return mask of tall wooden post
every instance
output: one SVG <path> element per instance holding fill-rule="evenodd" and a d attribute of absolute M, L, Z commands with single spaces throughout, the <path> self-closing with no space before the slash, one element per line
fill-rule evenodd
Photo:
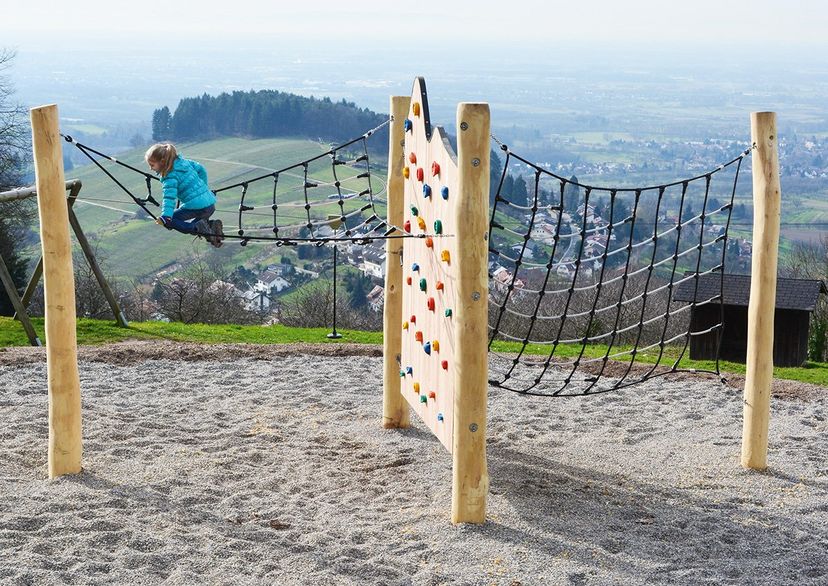
<path fill-rule="evenodd" d="M 50 478 L 81 471 L 82 442 L 81 437 L 81 405 L 79 375 L 77 361 L 76 324 L 74 281 L 65 189 L 58 111 L 56 104 L 31 109 L 30 113 L 33 137 L 34 157 L 44 272 L 45 323 L 49 409 L 49 431 L 48 472 Z"/>
<path fill-rule="evenodd" d="M 454 409 L 452 519 L 453 523 L 484 523 L 489 482 L 486 458 L 486 431 L 488 376 L 487 322 L 488 304 L 488 217 L 490 154 L 490 114 L 488 104 L 460 103 L 457 110 L 458 183 L 456 240 L 458 248 L 455 353 L 456 372 Z"/>
<path fill-rule="evenodd" d="M 744 414 L 741 462 L 744 467 L 754 469 L 766 469 L 767 461 L 770 398 L 773 375 L 773 345 L 781 198 L 776 120 L 776 114 L 772 112 L 755 112 L 751 114 L 751 140 L 755 146 L 752 157 L 754 212 L 750 299 L 748 311 L 748 333 L 746 373 L 744 395 Z"/>
<path fill-rule="evenodd" d="M 383 340 L 384 362 L 383 427 L 388 429 L 393 428 L 407 428 L 410 424 L 410 411 L 407 403 L 401 394 L 401 384 L 399 359 L 402 347 L 401 340 L 402 306 L 402 273 L 401 258 L 403 247 L 403 240 L 399 238 L 386 240 L 386 274 L 385 279 Z M 404 121 L 410 105 L 410 97 L 392 96 L 390 100 L 390 108 L 393 119 L 390 125 L 387 194 L 387 214 L 389 224 L 399 226 L 403 225 L 404 207 L 404 181 L 402 170 L 404 163 Z"/>

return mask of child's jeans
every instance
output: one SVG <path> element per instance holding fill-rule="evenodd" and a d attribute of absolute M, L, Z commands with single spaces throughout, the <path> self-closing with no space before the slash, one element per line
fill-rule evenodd
<path fill-rule="evenodd" d="M 215 206 L 213 205 L 200 209 L 190 209 L 180 208 L 175 210 L 170 220 L 165 226 L 169 229 L 174 229 L 180 232 L 191 234 L 197 233 L 196 224 L 199 220 L 206 220 L 215 212 Z"/>

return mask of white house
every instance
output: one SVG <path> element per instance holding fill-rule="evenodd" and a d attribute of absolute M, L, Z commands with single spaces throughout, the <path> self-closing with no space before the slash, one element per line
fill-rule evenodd
<path fill-rule="evenodd" d="M 370 307 L 373 311 L 377 312 L 381 311 L 383 306 L 384 300 L 384 288 L 379 285 L 375 285 L 373 289 L 368 293 L 367 298 Z"/>
<path fill-rule="evenodd" d="M 268 269 L 261 274 L 253 288 L 258 288 L 265 291 L 269 295 L 280 292 L 290 286 L 290 282 L 280 275 L 275 272 Z"/>
<path fill-rule="evenodd" d="M 359 266 L 360 271 L 369 277 L 380 280 L 384 280 L 385 270 L 385 254 L 384 250 L 379 250 L 373 247 L 365 246 L 363 253 L 363 259 Z"/>

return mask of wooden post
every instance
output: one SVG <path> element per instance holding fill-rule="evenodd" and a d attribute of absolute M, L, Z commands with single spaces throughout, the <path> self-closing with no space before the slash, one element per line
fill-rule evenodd
<path fill-rule="evenodd" d="M 488 104 L 460 103 L 457 110 L 458 182 L 456 238 L 458 247 L 455 355 L 456 370 L 454 411 L 453 458 L 452 523 L 484 523 L 489 482 L 486 458 L 486 428 L 488 377 L 487 321 L 488 315 L 488 217 L 490 153 L 490 116 Z"/>
<path fill-rule="evenodd" d="M 754 212 L 750 299 L 748 311 L 748 331 L 746 373 L 744 395 L 744 417 L 741 462 L 744 467 L 761 470 L 767 467 L 768 434 L 771 387 L 773 376 L 773 345 L 781 198 L 776 120 L 776 114 L 772 112 L 753 112 L 751 116 L 751 133 L 754 146 L 752 165 Z"/>
<path fill-rule="evenodd" d="M 49 409 L 49 431 L 48 472 L 50 478 L 81 471 L 82 442 L 81 437 L 81 405 L 79 375 L 77 361 L 76 322 L 73 269 L 67 212 L 58 110 L 56 104 L 31 109 L 30 113 L 32 128 L 34 157 L 44 272 L 45 323 Z"/>
<path fill-rule="evenodd" d="M 398 238 L 386 240 L 386 269 L 384 298 L 383 343 L 384 366 L 383 381 L 383 427 L 387 429 L 396 428 L 407 428 L 410 424 L 410 411 L 407 403 L 401 394 L 401 384 L 399 358 L 402 350 L 401 337 L 402 311 L 402 273 L 401 258 L 403 247 L 403 240 Z M 404 121 L 410 105 L 410 96 L 391 96 L 390 101 L 390 108 L 393 119 L 390 125 L 387 194 L 387 214 L 389 224 L 399 226 L 403 225 L 404 207 L 404 180 L 402 172 L 404 164 Z"/>
<path fill-rule="evenodd" d="M 21 323 L 28 338 L 32 346 L 41 346 L 42 344 L 27 314 L 20 298 L 18 294 L 16 286 L 11 275 L 8 270 L 7 266 L 0 256 L 0 279 L 13 306 L 16 312 L 15 317 L 19 315 Z"/>

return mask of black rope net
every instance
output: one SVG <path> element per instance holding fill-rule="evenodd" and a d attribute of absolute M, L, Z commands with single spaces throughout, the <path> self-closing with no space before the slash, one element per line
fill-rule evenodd
<path fill-rule="evenodd" d="M 278 246 L 306 244 L 321 245 L 332 242 L 348 242 L 366 244 L 378 239 L 413 237 L 400 228 L 386 222 L 385 201 L 379 197 L 384 190 L 380 180 L 372 172 L 368 143 L 370 137 L 390 122 L 389 120 L 359 137 L 291 165 L 273 170 L 247 165 L 223 161 L 227 174 L 211 182 L 211 188 L 217 197 L 215 217 L 223 219 L 225 239 L 236 239 L 243 247 L 250 242 L 263 241 L 274 243 Z M 72 143 L 119 187 L 142 211 L 146 218 L 157 219 L 159 203 L 153 193 L 153 186 L 158 177 L 76 141 L 70 136 L 64 136 L 66 141 Z M 136 187 L 134 175 L 131 180 L 117 177 L 118 169 L 126 169 L 143 177 L 143 185 Z M 141 188 L 145 191 L 141 196 L 135 194 Z M 89 201 L 113 201 L 85 198 Z"/>
<path fill-rule="evenodd" d="M 694 337 L 702 337 L 719 349 L 723 327 L 722 286 L 731 215 L 742 163 L 750 149 L 718 168 L 687 180 L 640 188 L 612 188 L 589 186 L 556 174 L 513 153 L 501 143 L 506 159 L 491 209 L 489 270 L 490 274 L 489 321 L 490 385 L 524 394 L 555 396 L 596 394 L 640 383 L 648 378 L 682 370 L 679 365 Z M 715 307 L 714 319 L 701 324 L 690 316 L 694 307 Z M 526 197 L 510 186 L 509 176 L 527 177 Z M 716 291 L 700 290 L 699 281 L 706 275 L 715 275 Z M 708 371 L 720 376 L 718 358 Z"/>

